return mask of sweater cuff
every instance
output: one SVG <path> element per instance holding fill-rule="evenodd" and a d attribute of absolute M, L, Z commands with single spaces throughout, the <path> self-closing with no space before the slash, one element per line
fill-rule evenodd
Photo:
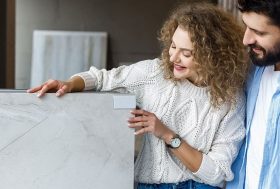
<path fill-rule="evenodd" d="M 220 185 L 221 183 L 219 182 L 223 181 L 223 176 L 222 176 L 220 168 L 218 167 L 212 159 L 205 154 L 203 154 L 203 158 L 200 167 L 197 172 L 193 172 L 193 174 L 199 178 L 204 182 L 207 182 L 216 185 Z"/>
<path fill-rule="evenodd" d="M 84 80 L 85 86 L 84 90 L 88 90 L 95 89 L 97 86 L 97 78 L 93 75 L 92 75 L 87 72 L 83 72 L 76 74 L 70 77 L 72 78 L 76 76 L 78 76 L 80 77 Z"/>

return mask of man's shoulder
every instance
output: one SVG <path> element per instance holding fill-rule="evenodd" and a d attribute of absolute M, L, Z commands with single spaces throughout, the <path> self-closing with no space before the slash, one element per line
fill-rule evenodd
<path fill-rule="evenodd" d="M 246 83 L 246 90 L 247 92 L 249 88 L 253 86 L 252 85 L 258 84 L 258 82 L 255 82 L 255 81 L 260 79 L 262 75 L 263 71 L 266 68 L 264 67 L 259 67 L 254 65 L 253 64 L 250 68 Z"/>

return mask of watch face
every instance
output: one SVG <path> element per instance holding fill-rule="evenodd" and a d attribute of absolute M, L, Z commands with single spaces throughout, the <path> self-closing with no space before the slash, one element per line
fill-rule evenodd
<path fill-rule="evenodd" d="M 171 142 L 171 144 L 170 145 L 174 148 L 178 148 L 180 146 L 181 142 L 182 141 L 178 138 L 174 138 Z"/>

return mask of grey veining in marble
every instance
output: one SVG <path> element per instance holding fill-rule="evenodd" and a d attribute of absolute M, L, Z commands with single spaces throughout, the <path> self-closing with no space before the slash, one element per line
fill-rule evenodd
<path fill-rule="evenodd" d="M 79 72 L 86 71 L 93 65 L 99 69 L 106 68 L 107 44 L 107 32 L 81 32 L 59 31 L 34 31 L 33 36 L 32 64 L 31 67 L 31 81 L 30 86 L 33 87 L 39 85 L 45 81 L 50 78 L 54 78 L 62 80 L 66 80 L 67 79 L 74 74 Z"/>
<path fill-rule="evenodd" d="M 122 94 L 108 93 L 74 93 L 58 98 L 53 94 L 48 94 L 40 99 L 36 97 L 36 94 L 28 94 L 20 92 L 16 93 L 12 91 L 2 91 L 0 94 L 0 189 L 105 189 L 109 188 L 124 189 L 133 189 L 134 167 L 134 131 L 127 126 L 127 119 L 130 115 L 129 113 L 130 109 L 113 109 L 114 97 Z M 135 107 L 135 99 L 128 95 L 131 105 L 131 109 Z"/>

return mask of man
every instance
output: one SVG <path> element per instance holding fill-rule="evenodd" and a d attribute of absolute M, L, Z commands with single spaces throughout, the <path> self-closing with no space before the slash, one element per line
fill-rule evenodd
<path fill-rule="evenodd" d="M 251 60 L 254 65 L 253 70 L 249 79 L 247 89 L 247 101 L 246 140 L 242 147 L 233 167 L 235 174 L 235 179 L 227 184 L 227 188 L 232 189 L 280 189 L 280 0 L 238 0 L 238 6 L 242 14 L 243 21 L 246 27 L 243 42 L 248 48 L 249 55 Z"/>

